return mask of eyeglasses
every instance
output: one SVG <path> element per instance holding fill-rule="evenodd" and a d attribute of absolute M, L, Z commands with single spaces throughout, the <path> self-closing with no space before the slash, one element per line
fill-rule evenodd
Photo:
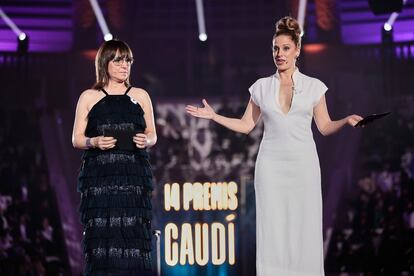
<path fill-rule="evenodd" d="M 134 60 L 135 59 L 131 58 L 126 57 L 128 58 L 116 57 L 118 58 L 114 58 L 112 61 L 115 66 L 121 66 L 123 63 L 124 62 L 128 65 L 132 65 L 134 61 Z"/>

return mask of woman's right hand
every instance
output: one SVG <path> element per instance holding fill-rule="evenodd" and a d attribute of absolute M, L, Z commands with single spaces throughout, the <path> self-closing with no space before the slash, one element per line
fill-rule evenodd
<path fill-rule="evenodd" d="M 107 150 L 112 148 L 115 147 L 116 143 L 117 140 L 113 137 L 110 137 L 99 136 L 91 138 L 91 144 L 95 147 L 93 148 L 98 148 L 102 150 Z"/>
<path fill-rule="evenodd" d="M 186 112 L 193 116 L 206 119 L 212 119 L 214 118 L 216 114 L 213 108 L 209 105 L 205 99 L 203 99 L 202 102 L 204 105 L 204 107 L 196 107 L 191 105 L 187 105 L 185 109 L 186 109 Z"/>
<path fill-rule="evenodd" d="M 358 123 L 359 121 L 363 120 L 363 117 L 359 116 L 360 115 L 352 114 L 354 115 L 350 115 L 345 118 L 347 123 L 348 124 L 352 126 L 353 127 L 355 127 Z M 361 127 L 363 127 L 366 125 L 361 125 Z"/>

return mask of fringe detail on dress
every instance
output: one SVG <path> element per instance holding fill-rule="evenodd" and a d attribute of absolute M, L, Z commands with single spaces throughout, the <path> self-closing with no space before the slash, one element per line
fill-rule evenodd
<path fill-rule="evenodd" d="M 144 220 L 148 220 L 148 221 L 152 219 L 152 211 L 148 209 L 141 208 L 132 208 L 119 208 L 97 209 L 98 208 L 91 209 L 87 209 L 82 212 L 81 217 L 81 224 L 86 225 L 90 219 L 99 218 L 109 218 L 113 217 L 118 218 L 118 217 L 123 218 L 137 217 L 139 219 Z"/>
<path fill-rule="evenodd" d="M 134 225 L 136 226 L 120 227 L 94 227 L 86 228 L 85 231 L 84 240 L 87 241 L 94 239 L 110 239 L 118 237 L 122 237 L 127 240 L 132 239 L 143 239 L 143 244 L 146 245 L 137 248 L 144 249 L 150 249 L 151 240 L 152 232 L 151 230 L 141 225 Z"/>
<path fill-rule="evenodd" d="M 133 197 L 129 195 L 105 195 L 103 196 L 94 196 L 90 197 L 82 198 L 81 203 L 79 209 L 80 212 L 83 212 L 88 209 L 99 208 L 139 208 L 152 209 L 151 199 L 147 197 Z"/>
<path fill-rule="evenodd" d="M 85 163 L 79 174 L 79 178 L 95 177 L 116 176 L 123 176 L 127 175 L 138 176 L 145 176 L 152 177 L 152 173 L 151 168 L 148 164 L 148 161 L 144 161 L 140 160 L 135 163 L 117 163 L 99 164 L 94 160 L 85 160 Z"/>
<path fill-rule="evenodd" d="M 127 175 L 121 176 L 112 175 L 110 176 L 80 177 L 78 182 L 78 186 L 77 188 L 78 192 L 86 193 L 84 195 L 100 195 L 110 193 L 123 194 L 141 194 L 145 191 L 153 191 L 152 177 L 148 176 Z"/>
<path fill-rule="evenodd" d="M 135 260 L 119 259 L 112 259 L 96 260 L 92 263 L 89 263 L 86 265 L 84 273 L 89 276 L 148 276 L 157 275 L 150 272 L 151 268 L 150 261 L 151 263 L 151 259 L 147 260 L 144 256 L 144 258 L 139 258 Z M 145 270 L 147 273 L 141 271 Z"/>
<path fill-rule="evenodd" d="M 132 253 L 133 257 L 137 249 L 139 249 L 139 253 L 142 251 L 146 252 L 150 252 L 152 248 L 151 240 L 141 239 L 116 239 L 112 238 L 108 239 L 101 238 L 97 238 L 83 239 L 82 241 L 84 252 L 90 254 L 87 256 L 89 257 L 96 256 L 93 258 L 100 258 L 106 257 L 110 258 L 110 251 L 114 250 L 115 252 L 112 257 L 117 258 L 116 251 L 121 248 L 122 254 L 117 256 L 120 258 L 125 257 L 125 253 L 127 249 Z M 92 251 L 95 249 L 104 249 L 98 254 L 96 254 L 99 250 Z M 90 255 L 91 251 L 93 255 Z"/>

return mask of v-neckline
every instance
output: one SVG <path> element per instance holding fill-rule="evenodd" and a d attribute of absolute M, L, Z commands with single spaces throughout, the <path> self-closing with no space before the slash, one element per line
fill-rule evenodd
<path fill-rule="evenodd" d="M 275 90 L 276 90 L 275 96 L 276 98 L 276 103 L 277 107 L 282 115 L 285 116 L 289 115 L 290 114 L 293 107 L 294 101 L 294 89 L 292 89 L 292 97 L 290 107 L 288 111 L 286 113 L 284 112 L 280 103 L 280 96 L 281 86 L 281 82 L 282 81 L 278 80 L 279 85 L 278 86 Z"/>

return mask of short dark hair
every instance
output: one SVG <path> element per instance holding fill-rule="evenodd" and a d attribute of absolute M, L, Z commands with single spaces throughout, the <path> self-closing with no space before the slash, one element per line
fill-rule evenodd
<path fill-rule="evenodd" d="M 121 58 L 133 58 L 132 52 L 128 44 L 120 40 L 111 40 L 103 43 L 100 47 L 97 53 L 95 60 L 96 79 L 96 83 L 92 87 L 92 89 L 100 90 L 108 84 L 109 80 L 108 66 L 109 62 L 115 58 L 117 52 L 118 50 Z M 129 77 L 124 83 L 126 87 L 130 87 Z"/>

